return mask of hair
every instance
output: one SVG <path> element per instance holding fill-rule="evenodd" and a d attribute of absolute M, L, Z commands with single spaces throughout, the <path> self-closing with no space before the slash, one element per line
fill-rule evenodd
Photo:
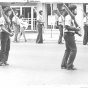
<path fill-rule="evenodd" d="M 25 16 L 21 15 L 18 17 L 21 18 Z"/>
<path fill-rule="evenodd" d="M 40 14 L 44 11 L 40 10 L 39 13 Z"/>
<path fill-rule="evenodd" d="M 4 12 L 5 14 L 9 12 L 10 11 L 11 11 L 10 7 L 6 7 L 5 9 L 4 7 Z"/>
<path fill-rule="evenodd" d="M 65 11 L 64 10 L 63 15 L 64 17 L 68 15 L 69 14 Z"/>

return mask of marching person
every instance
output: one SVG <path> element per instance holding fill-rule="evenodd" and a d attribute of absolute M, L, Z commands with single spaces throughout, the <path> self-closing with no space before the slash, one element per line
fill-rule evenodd
<path fill-rule="evenodd" d="M 76 67 L 75 69 L 73 64 L 77 53 L 77 47 L 75 41 L 75 35 L 74 37 L 75 33 L 76 33 L 81 29 L 79 27 L 75 27 L 74 21 L 71 16 L 71 14 L 70 16 L 69 14 L 65 16 L 65 25 L 64 36 L 66 49 L 64 55 L 61 65 L 62 70 L 64 68 L 68 70 L 76 70 Z M 75 15 L 77 15 L 77 6 L 75 5 L 70 5 L 69 8 L 71 12 Z"/>
<path fill-rule="evenodd" d="M 25 31 L 23 31 L 27 28 L 26 25 L 28 23 L 24 22 L 23 17 L 25 16 L 21 15 L 19 18 L 20 30 L 20 32 L 18 38 L 18 43 L 20 40 L 20 36 L 21 38 L 22 34 L 26 43 L 27 41 L 25 34 Z"/>
<path fill-rule="evenodd" d="M 18 42 L 17 39 L 19 31 L 19 22 L 18 11 L 15 11 L 15 14 L 13 18 L 12 19 L 13 28 L 14 32 L 14 41 L 12 42 Z"/>
<path fill-rule="evenodd" d="M 9 18 L 12 13 L 12 12 L 11 10 L 10 7 L 6 7 L 6 8 L 4 8 L 4 13 L 3 10 L 1 9 L 0 10 L 2 10 L 2 14 L 3 16 L 2 17 L 3 18 L 3 23 L 2 24 L 0 24 L 1 30 L 3 31 L 1 32 L 1 52 L 0 52 L 0 66 L 2 66 L 4 64 L 4 65 L 9 65 L 7 62 L 8 61 L 9 51 L 10 51 L 10 36 L 13 36 L 13 34 L 10 28 L 11 21 L 10 18 Z M 1 8 L 1 7 L 0 7 Z"/>
<path fill-rule="evenodd" d="M 61 10 L 61 12 L 59 13 L 61 13 L 58 19 L 58 27 L 60 32 L 58 42 L 58 44 L 63 44 L 62 41 L 63 34 L 64 22 L 64 18 L 62 14 L 63 14 L 63 10 Z"/>
<path fill-rule="evenodd" d="M 86 45 L 88 41 L 88 13 L 86 13 L 86 16 L 84 18 L 84 36 L 83 41 L 83 45 Z"/>
<path fill-rule="evenodd" d="M 36 41 L 36 43 L 43 43 L 43 36 L 42 35 L 44 23 L 43 17 L 42 14 L 43 16 L 43 11 L 41 10 L 40 9 L 39 14 L 37 18 L 37 23 L 38 33 Z"/>

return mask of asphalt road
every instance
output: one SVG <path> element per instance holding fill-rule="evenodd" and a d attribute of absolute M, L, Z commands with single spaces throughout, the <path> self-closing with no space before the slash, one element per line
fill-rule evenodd
<path fill-rule="evenodd" d="M 56 43 L 58 42 L 55 40 L 44 40 L 44 43 L 42 44 L 37 44 L 35 43 L 35 39 L 28 39 L 27 43 L 22 40 L 18 43 L 13 43 L 11 40 L 11 48 L 8 62 L 9 64 L 9 66 L 1 66 L 0 69 L 0 86 L 3 88 L 39 88 L 73 88 L 88 88 L 88 52 L 88 45 L 84 46 L 83 44 L 82 46 L 82 42 L 77 42 L 77 49 L 78 47 L 77 53 L 76 60 L 75 58 L 74 64 L 77 69 L 78 70 L 70 71 L 65 69 L 61 69 L 60 65 L 64 54 L 65 49 L 65 45 L 64 44 L 60 45 Z M 66 86 L 67 84 L 67 87 Z"/>

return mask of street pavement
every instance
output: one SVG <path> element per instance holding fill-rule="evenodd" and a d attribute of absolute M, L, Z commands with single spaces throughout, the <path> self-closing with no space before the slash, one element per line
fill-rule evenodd
<path fill-rule="evenodd" d="M 53 34 L 52 39 L 50 34 L 43 34 L 44 39 L 44 43 L 42 44 L 37 44 L 35 43 L 36 39 L 37 33 L 27 33 L 26 36 L 28 41 L 26 42 L 24 42 L 23 37 L 21 38 L 19 43 L 14 43 L 13 40 L 13 36 L 11 39 L 11 46 L 8 63 L 9 63 L 9 66 L 1 66 L 0 69 L 0 88 L 88 88 L 88 51 L 88 45 L 82 45 L 82 42 L 78 41 L 76 41 L 77 45 L 77 54 L 76 58 L 74 62 L 74 66 L 78 69 L 76 70 L 71 70 L 61 69 L 61 62 L 64 54 L 65 48 L 65 44 L 61 44 L 62 45 L 57 44 L 58 36 L 58 34 Z M 63 42 L 64 43 L 64 39 Z"/>

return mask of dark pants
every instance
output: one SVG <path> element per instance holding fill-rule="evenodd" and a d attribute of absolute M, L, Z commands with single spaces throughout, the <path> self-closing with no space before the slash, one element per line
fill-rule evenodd
<path fill-rule="evenodd" d="M 43 43 L 43 39 L 42 32 L 42 25 L 40 24 L 37 25 L 38 29 L 38 33 L 36 41 L 36 43 Z"/>
<path fill-rule="evenodd" d="M 13 23 L 14 35 L 14 42 L 17 42 L 17 39 L 19 31 L 19 26 L 14 24 Z"/>
<path fill-rule="evenodd" d="M 61 67 L 64 67 L 71 68 L 73 65 L 74 60 L 76 56 L 77 50 L 76 43 L 75 42 L 75 38 L 73 33 L 65 33 L 64 36 L 66 48 L 62 62 Z"/>
<path fill-rule="evenodd" d="M 59 29 L 60 33 L 59 37 L 58 44 L 62 43 L 63 31 L 63 25 L 59 25 Z"/>
<path fill-rule="evenodd" d="M 0 59 L 1 62 L 6 62 L 8 59 L 10 47 L 10 38 L 8 34 L 4 32 L 2 32 L 1 35 L 1 46 Z"/>
<path fill-rule="evenodd" d="M 83 45 L 86 45 L 88 41 L 88 26 L 84 26 L 84 36 L 83 41 Z"/>

